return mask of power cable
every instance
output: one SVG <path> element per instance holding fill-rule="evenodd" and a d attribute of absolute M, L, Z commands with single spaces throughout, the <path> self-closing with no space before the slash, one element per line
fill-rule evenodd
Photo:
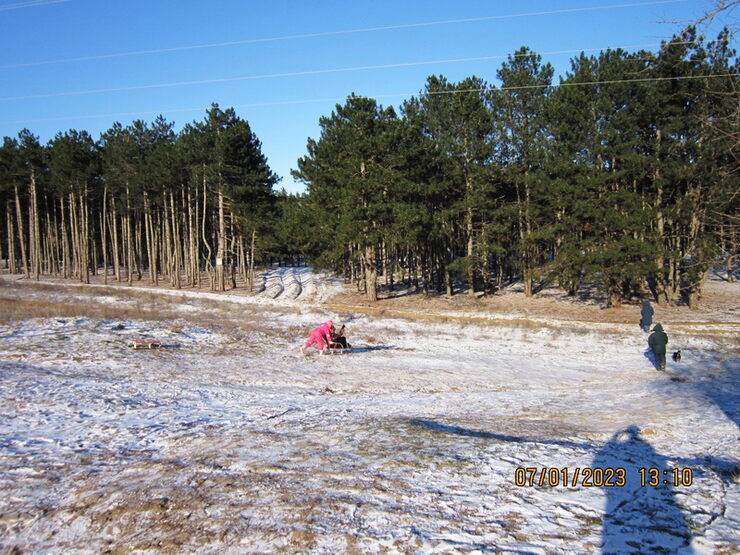
<path fill-rule="evenodd" d="M 390 30 L 397 30 L 433 26 L 488 21 L 514 18 L 571 13 L 646 6 L 687 2 L 689 0 L 657 0 L 649 2 L 633 3 L 554 10 L 497 16 L 491 16 L 428 22 L 414 23 L 344 30 L 291 35 L 195 45 L 124 52 L 44 61 L 5 65 L 0 66 L 0 69 L 12 69 L 25 67 L 97 60 L 132 56 L 164 53 L 261 43 L 362 33 Z M 66 2 L 72 0 L 38 0 L 42 2 Z"/>
<path fill-rule="evenodd" d="M 505 87 L 496 87 L 461 89 L 415 93 L 395 93 L 376 95 L 359 95 L 359 97 L 372 99 L 400 97 L 427 96 L 461 94 L 468 93 L 494 93 L 533 89 L 605 85 L 629 83 L 659 82 L 730 77 L 740 77 L 740 73 L 723 74 L 661 77 L 596 81 L 550 84 L 528 85 Z M 72 119 L 93 119 L 168 113 L 183 113 L 201 111 L 203 107 L 191 108 L 128 112 L 102 114 L 93 114 L 63 117 L 10 121 L 0 121 L 1 125 L 16 125 L 30 123 L 61 121 Z M 243 104 L 229 106 L 233 108 L 246 108 L 280 106 L 330 102 L 340 102 L 346 100 L 347 96 L 340 97 Z"/>
<path fill-rule="evenodd" d="M 141 90 L 233 82 L 241 81 L 314 75 L 346 72 L 376 70 L 439 64 L 488 61 L 508 58 L 509 54 L 503 55 L 424 61 L 349 67 L 267 74 L 189 81 L 185 81 L 132 86 L 53 93 L 45 93 L 12 97 L 0 97 L 0 102 L 72 96 Z M 557 55 L 608 50 L 646 48 L 660 46 L 655 44 L 642 44 L 607 48 L 577 49 L 525 54 L 526 57 L 532 56 Z"/>
<path fill-rule="evenodd" d="M 726 74 L 697 75 L 685 76 L 658 77 L 644 78 L 606 80 L 596 81 L 566 82 L 555 84 L 540 84 L 503 87 L 464 89 L 444 91 L 434 91 L 421 93 L 421 95 L 436 95 L 460 93 L 481 92 L 504 92 L 533 89 L 590 86 L 630 83 L 657 82 L 673 81 L 727 77 L 739 77 L 740 73 L 730 73 Z"/>
<path fill-rule="evenodd" d="M 13 4 L 9 4 L 4 6 L 0 6 L 0 11 L 6 11 L 15 9 L 19 9 L 32 7 L 43 6 L 53 4 L 69 2 L 73 0 L 31 0 L 24 2 L 20 2 Z"/>

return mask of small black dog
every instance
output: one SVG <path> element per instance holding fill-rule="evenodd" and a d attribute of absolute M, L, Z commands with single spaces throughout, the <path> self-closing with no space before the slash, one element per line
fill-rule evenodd
<path fill-rule="evenodd" d="M 674 352 L 672 356 L 673 360 L 676 362 L 680 362 L 681 360 L 681 351 L 679 350 L 675 352 Z"/>

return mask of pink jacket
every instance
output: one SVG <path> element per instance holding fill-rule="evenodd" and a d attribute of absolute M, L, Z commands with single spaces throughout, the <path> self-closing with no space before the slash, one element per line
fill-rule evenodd
<path fill-rule="evenodd" d="M 324 343 L 328 346 L 331 340 L 331 328 L 333 325 L 333 321 L 327 321 L 312 330 L 309 337 L 304 346 L 308 347 L 314 343 L 316 343 L 319 349 L 323 351 Z"/>
<path fill-rule="evenodd" d="M 325 322 L 320 325 L 318 329 L 320 329 L 322 333 L 322 336 L 326 337 L 327 345 L 331 338 L 331 330 L 333 327 L 333 323 L 330 319 L 329 321 Z"/>

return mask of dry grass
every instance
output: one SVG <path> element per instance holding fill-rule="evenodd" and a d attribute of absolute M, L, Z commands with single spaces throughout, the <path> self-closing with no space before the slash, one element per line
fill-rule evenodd
<path fill-rule="evenodd" d="M 233 295 L 250 296 L 246 290 L 231 290 L 221 299 L 188 297 L 187 293 L 195 290 L 187 287 L 179 292 L 162 283 L 158 288 L 167 290 L 163 294 L 144 281 L 136 282 L 136 288 L 128 288 L 119 284 L 82 286 L 63 281 L 39 282 L 2 276 L 0 282 L 0 323 L 32 317 L 69 317 L 80 316 L 109 319 L 134 318 L 158 321 L 177 319 L 251 332 L 259 329 L 265 331 L 273 326 L 259 314 L 258 309 L 232 303 Z M 575 321 L 579 325 L 567 325 L 567 333 L 581 335 L 615 333 L 615 329 L 603 330 L 587 323 L 636 324 L 639 319 L 639 306 L 626 306 L 619 309 L 602 310 L 595 304 L 556 300 L 544 294 L 537 298 L 527 299 L 520 293 L 510 293 L 479 299 L 458 296 L 453 299 L 429 298 L 414 295 L 372 303 L 365 302 L 360 295 L 344 293 L 322 307 L 340 314 L 365 314 L 381 318 L 459 324 L 462 328 L 499 327 L 518 329 L 524 333 L 547 327 L 558 333 L 566 331 L 546 320 Z M 736 335 L 737 318 L 733 311 L 738 302 L 731 297 L 736 290 L 713 283 L 707 285 L 707 294 L 714 309 L 723 305 L 726 314 L 712 311 L 690 311 L 684 307 L 660 308 L 660 322 L 671 325 L 674 332 L 724 337 L 729 340 Z M 270 312 L 300 313 L 297 308 L 272 306 Z M 448 314 L 451 309 L 464 309 L 467 314 Z M 712 329 L 696 329 L 695 324 L 709 324 Z M 121 300 L 120 306 L 110 302 L 110 297 Z M 307 331 L 302 327 L 294 330 L 299 335 Z M 100 296 L 108 297 L 107 302 L 101 302 Z M 181 310 L 184 305 L 191 310 Z M 496 314 L 508 316 L 497 318 Z"/>
<path fill-rule="evenodd" d="M 361 294 L 348 292 L 337 295 L 332 301 L 336 307 L 361 307 L 371 313 L 401 316 L 405 313 L 437 313 L 453 310 L 484 317 L 497 314 L 519 314 L 521 319 L 542 318 L 582 322 L 631 324 L 637 327 L 640 317 L 641 300 L 635 299 L 616 308 L 605 308 L 604 300 L 594 293 L 584 296 L 569 297 L 557 288 L 545 289 L 529 299 L 525 296 L 519 284 L 500 291 L 495 294 L 473 298 L 462 293 L 451 298 L 437 295 L 426 297 L 420 294 L 401 295 L 391 298 L 383 297 L 376 303 L 367 302 Z M 664 323 L 689 322 L 693 323 L 704 322 L 713 323 L 738 322 L 740 307 L 737 300 L 740 289 L 740 283 L 730 284 L 718 279 L 712 279 L 705 285 L 699 308 L 693 309 L 683 306 L 659 306 L 653 302 L 656 313 L 654 321 Z"/>
<path fill-rule="evenodd" d="M 31 301 L 0 298 L 0 323 L 6 324 L 19 320 L 34 318 L 62 318 L 85 317 L 115 320 L 117 319 L 146 318 L 146 315 L 139 310 L 111 306 L 93 305 L 78 303 L 46 301 Z M 163 320 L 168 317 L 160 312 L 155 313 L 151 312 L 148 319 Z"/>
<path fill-rule="evenodd" d="M 197 310 L 183 312 L 176 306 L 187 299 L 177 296 L 160 296 L 155 293 L 115 288 L 98 288 L 91 289 L 62 285 L 26 282 L 21 285 L 11 285 L 0 289 L 0 324 L 8 324 L 15 321 L 33 318 L 86 318 L 106 320 L 144 320 L 162 322 L 186 321 L 208 327 L 217 327 L 228 332 L 250 333 L 265 328 L 251 317 L 246 319 L 241 313 L 230 310 L 216 300 L 198 299 L 196 305 Z M 100 294 L 109 297 L 104 302 L 99 299 Z M 110 297 L 121 301 L 110 303 Z"/>
<path fill-rule="evenodd" d="M 149 292 L 96 289 L 89 289 L 52 284 L 25 283 L 21 286 L 7 287 L 0 290 L 0 321 L 6 322 L 21 319 L 40 317 L 86 317 L 108 319 L 119 319 L 134 318 L 158 321 L 183 317 L 179 312 L 166 307 L 177 299 L 163 298 Z M 120 299 L 120 304 L 101 301 L 98 297 L 103 295 Z"/>

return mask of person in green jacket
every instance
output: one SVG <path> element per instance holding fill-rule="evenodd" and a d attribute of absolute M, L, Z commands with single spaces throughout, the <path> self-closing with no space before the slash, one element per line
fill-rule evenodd
<path fill-rule="evenodd" d="M 654 314 L 654 310 L 649 301 L 645 300 L 644 299 L 643 304 L 641 311 L 641 315 L 640 326 L 644 332 L 648 332 L 652 323 L 652 319 Z"/>
<path fill-rule="evenodd" d="M 659 370 L 664 371 L 666 366 L 666 347 L 668 343 L 668 339 L 667 335 L 663 330 L 662 324 L 657 323 L 653 329 L 653 333 L 649 336 L 648 341 L 649 346 L 655 357 L 656 365 Z"/>

